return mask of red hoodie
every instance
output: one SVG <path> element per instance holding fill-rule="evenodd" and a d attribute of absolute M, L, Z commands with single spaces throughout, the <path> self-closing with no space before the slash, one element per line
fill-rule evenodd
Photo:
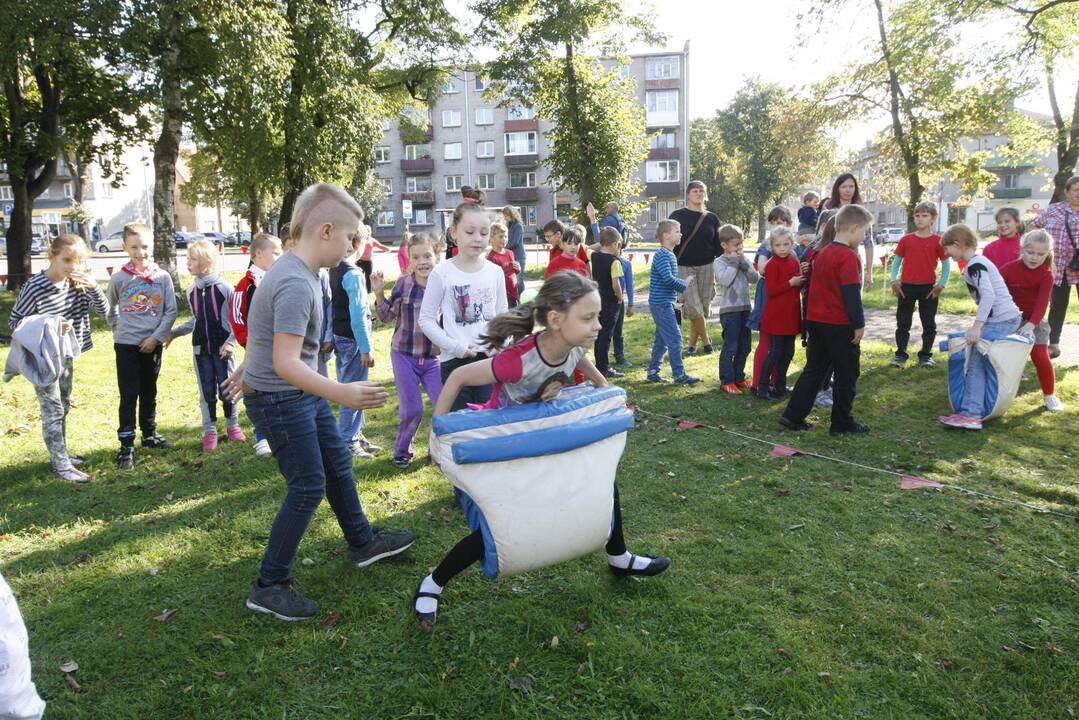
<path fill-rule="evenodd" d="M 242 347 L 246 348 L 248 333 L 247 318 L 253 294 L 265 272 L 256 266 L 251 265 L 245 275 L 235 287 L 232 303 L 229 315 L 230 323 L 237 341 Z"/>

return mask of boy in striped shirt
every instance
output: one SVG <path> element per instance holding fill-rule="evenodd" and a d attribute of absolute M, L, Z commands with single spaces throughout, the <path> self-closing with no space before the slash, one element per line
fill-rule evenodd
<path fill-rule="evenodd" d="M 675 383 L 682 385 L 693 385 L 700 382 L 700 378 L 686 374 L 682 360 L 682 336 L 675 317 L 674 304 L 678 295 L 691 287 L 695 281 L 692 275 L 685 280 L 679 278 L 677 260 L 673 250 L 681 240 L 681 226 L 677 221 L 663 220 L 657 226 L 657 239 L 662 247 L 654 254 L 650 275 L 649 308 L 656 326 L 652 355 L 647 374 L 647 381 L 656 383 L 666 381 L 660 374 L 660 367 L 664 354 L 668 354 Z"/>

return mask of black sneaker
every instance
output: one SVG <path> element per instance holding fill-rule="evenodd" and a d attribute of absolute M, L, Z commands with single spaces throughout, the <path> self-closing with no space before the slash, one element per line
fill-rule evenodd
<path fill-rule="evenodd" d="M 358 547 L 350 546 L 348 550 L 349 561 L 358 568 L 364 568 L 380 560 L 402 553 L 415 542 L 416 538 L 414 533 L 407 531 L 382 529 L 372 527 L 373 535 L 371 540 L 365 545 Z"/>
<path fill-rule="evenodd" d="M 630 368 L 634 366 L 632 362 L 625 358 L 616 358 L 616 364 L 624 368 Z"/>
<path fill-rule="evenodd" d="M 612 367 L 608 367 L 608 368 L 600 372 L 607 378 L 616 378 L 623 377 L 625 374 Z"/>
<path fill-rule="evenodd" d="M 129 471 L 134 469 L 134 448 L 129 446 L 124 446 L 119 450 L 117 457 L 117 464 L 119 469 L 122 470 Z"/>
<path fill-rule="evenodd" d="M 674 379 L 674 383 L 678 385 L 690 386 L 696 384 L 700 382 L 700 378 L 686 374 Z"/>
<path fill-rule="evenodd" d="M 143 437 L 141 442 L 143 447 L 155 449 L 168 449 L 172 447 L 172 445 L 166 438 L 155 432 L 153 435 Z"/>
<path fill-rule="evenodd" d="M 409 467 L 411 462 L 411 458 L 402 457 L 400 458 L 394 458 L 392 462 L 394 466 L 401 469 L 405 469 Z"/>
<path fill-rule="evenodd" d="M 629 567 L 623 568 L 608 564 L 610 572 L 616 576 L 620 577 L 637 576 L 654 576 L 660 574 L 669 568 L 671 564 L 671 560 L 669 557 L 659 556 L 650 559 L 649 563 L 645 568 L 639 569 L 634 569 L 633 566 L 637 556 L 631 555 Z"/>
<path fill-rule="evenodd" d="M 712 344 L 707 344 L 703 346 L 702 354 L 706 355 L 710 355 L 714 352 L 714 348 Z"/>
<path fill-rule="evenodd" d="M 246 608 L 256 612 L 269 614 L 281 620 L 290 621 L 306 620 L 312 617 L 319 611 L 319 604 L 302 594 L 294 580 L 284 582 L 266 587 L 261 587 L 257 581 L 253 582 L 249 596 L 246 602 Z"/>
<path fill-rule="evenodd" d="M 848 426 L 834 427 L 830 430 L 830 436 L 837 437 L 846 434 L 853 434 L 857 435 L 869 433 L 871 430 L 869 426 L 865 424 L 857 422 L 855 422 Z"/>
<path fill-rule="evenodd" d="M 905 356 L 895 355 L 891 361 L 891 365 L 895 367 L 903 367 L 906 363 L 908 358 Z"/>
<path fill-rule="evenodd" d="M 696 354 L 697 350 L 696 346 L 689 346 L 684 350 L 683 354 L 686 356 L 692 356 Z"/>
<path fill-rule="evenodd" d="M 804 421 L 799 422 L 795 422 L 785 417 L 787 416 L 780 416 L 779 421 L 778 419 L 779 424 L 788 429 L 798 431 L 804 431 L 809 430 L 812 426 L 811 424 Z"/>
<path fill-rule="evenodd" d="M 669 381 L 658 373 L 654 374 L 649 373 L 646 377 L 646 380 L 651 383 L 665 383 Z"/>

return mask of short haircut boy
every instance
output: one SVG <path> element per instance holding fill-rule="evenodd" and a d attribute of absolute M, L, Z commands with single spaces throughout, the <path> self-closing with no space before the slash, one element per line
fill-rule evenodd
<path fill-rule="evenodd" d="M 803 204 L 807 204 L 812 201 L 820 199 L 820 195 L 814 191 L 808 191 L 803 195 L 802 200 Z"/>
<path fill-rule="evenodd" d="M 496 221 L 491 224 L 489 236 L 491 237 L 505 237 L 508 231 L 504 223 Z"/>
<path fill-rule="evenodd" d="M 676 231 L 681 232 L 681 225 L 676 221 L 667 219 L 669 220 L 663 220 L 658 223 L 656 227 L 656 237 L 658 241 L 665 234 Z"/>
<path fill-rule="evenodd" d="M 957 245 L 968 248 L 977 249 L 978 245 L 978 237 L 976 232 L 968 225 L 961 223 L 950 226 L 941 236 L 941 245 L 946 247 L 952 245 Z"/>
<path fill-rule="evenodd" d="M 621 243 L 622 237 L 618 230 L 612 227 L 608 226 L 601 229 L 598 240 L 601 246 L 608 247 Z"/>
<path fill-rule="evenodd" d="M 872 225 L 873 219 L 873 215 L 863 207 L 859 205 L 852 204 L 841 207 L 835 216 L 835 228 L 837 233 L 842 232 L 852 226 L 867 226 Z"/>
<path fill-rule="evenodd" d="M 153 234 L 151 228 L 144 223 L 129 223 L 123 227 L 123 243 L 126 245 L 130 237 L 136 236 L 151 240 L 153 239 Z"/>
<path fill-rule="evenodd" d="M 938 216 L 938 212 L 936 204 L 929 202 L 920 202 L 914 209 L 913 214 L 925 213 L 930 215 L 935 218 Z"/>
<path fill-rule="evenodd" d="M 566 229 L 562 223 L 555 218 L 544 225 L 543 229 L 543 233 L 559 233 L 564 234 Z"/>
<path fill-rule="evenodd" d="M 768 224 L 793 224 L 793 216 L 789 208 L 781 205 L 777 205 L 770 210 L 766 219 Z"/>
<path fill-rule="evenodd" d="M 733 240 L 744 240 L 744 236 L 743 231 L 739 227 L 732 224 L 723 224 L 718 231 L 718 237 L 719 241 L 723 246 Z"/>
<path fill-rule="evenodd" d="M 347 218 L 362 223 L 364 216 L 363 210 L 352 196 L 339 186 L 328 183 L 318 183 L 308 187 L 300 194 L 294 207 L 290 225 L 290 234 L 296 241 L 300 241 L 306 229 L 305 224 L 312 222 L 312 216 L 319 212 L 319 221 L 324 222 L 329 218 L 339 217 L 343 220 Z"/>
<path fill-rule="evenodd" d="M 257 252 L 270 249 L 276 244 L 281 244 L 281 240 L 276 236 L 269 233 L 258 233 L 252 239 L 249 249 L 249 254 L 253 257 Z"/>

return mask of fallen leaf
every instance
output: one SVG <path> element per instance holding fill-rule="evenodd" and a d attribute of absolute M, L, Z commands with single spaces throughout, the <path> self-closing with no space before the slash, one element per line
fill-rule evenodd
<path fill-rule="evenodd" d="M 69 660 L 60 666 L 60 671 L 66 673 L 72 673 L 76 672 L 80 668 L 77 662 L 73 660 Z"/>
<path fill-rule="evenodd" d="M 830 679 L 832 675 L 828 672 L 818 672 L 817 674 L 819 678 L 826 679 Z"/>
<path fill-rule="evenodd" d="M 302 565 L 306 567 L 310 567 L 314 565 L 315 561 L 312 559 L 306 557 L 302 559 Z"/>
<path fill-rule="evenodd" d="M 1015 649 L 1007 645 L 1002 645 L 1002 650 L 1007 651 L 1005 652 L 1010 652 L 1014 650 Z"/>
<path fill-rule="evenodd" d="M 215 678 L 221 679 L 225 678 L 228 674 L 227 672 L 221 671 L 214 671 L 213 674 Z"/>
<path fill-rule="evenodd" d="M 954 659 L 946 657 L 941 660 L 942 666 L 946 668 L 950 668 L 954 666 Z"/>
<path fill-rule="evenodd" d="M 1002 544 L 1000 539 L 994 537 L 990 537 L 986 539 L 989 541 L 987 542 L 989 542 L 995 546 L 999 547 Z"/>
<path fill-rule="evenodd" d="M 154 620 L 163 623 L 170 621 L 177 613 L 179 611 L 175 609 L 166 609 L 160 614 L 153 617 Z"/>
<path fill-rule="evenodd" d="M 682 431 L 693 428 L 704 427 L 703 423 L 693 421 L 683 420 L 678 423 L 678 430 Z"/>
<path fill-rule="evenodd" d="M 798 523 L 800 524 L 795 524 L 788 527 L 787 530 L 790 531 L 797 530 L 805 527 L 805 523 Z"/>
<path fill-rule="evenodd" d="M 970 471 L 976 469 L 978 465 L 977 461 L 973 459 L 965 459 L 960 461 L 959 468 L 963 471 Z"/>
<path fill-rule="evenodd" d="M 513 661 L 509 665 L 509 669 L 511 672 L 515 671 L 518 667 L 520 661 L 519 657 L 515 657 Z"/>
<path fill-rule="evenodd" d="M 784 675 L 791 674 L 793 671 L 791 667 L 786 667 L 782 670 Z"/>
<path fill-rule="evenodd" d="M 322 626 L 324 630 L 330 630 L 342 621 L 342 615 L 339 613 L 330 613 L 322 620 Z"/>
<path fill-rule="evenodd" d="M 174 499 L 174 493 L 170 493 L 165 496 L 165 501 L 170 502 Z"/>
<path fill-rule="evenodd" d="M 1054 655 L 1059 656 L 1065 655 L 1065 651 L 1057 645 L 1051 643 L 1047 643 L 1045 647 L 1048 651 Z"/>
<path fill-rule="evenodd" d="M 576 623 L 574 629 L 576 633 L 582 633 L 588 630 L 591 625 L 587 622 L 583 621 Z"/>
<path fill-rule="evenodd" d="M 560 643 L 558 636 L 553 636 L 550 642 L 550 649 L 556 649 L 559 647 Z"/>
<path fill-rule="evenodd" d="M 232 647 L 236 644 L 231 639 L 224 635 L 220 634 L 213 634 L 212 639 L 219 642 L 226 647 Z"/>
<path fill-rule="evenodd" d="M 949 532 L 953 532 L 957 530 L 957 528 L 954 524 L 950 523 L 945 523 L 942 527 L 944 528 L 942 529 L 949 531 Z"/>
<path fill-rule="evenodd" d="M 81 687 L 71 674 L 65 673 L 65 679 L 70 688 L 76 693 L 81 692 Z"/>
<path fill-rule="evenodd" d="M 586 673 L 588 667 L 586 663 L 579 663 L 577 670 L 577 674 L 582 675 Z"/>
<path fill-rule="evenodd" d="M 782 647 L 781 647 L 776 651 L 780 654 L 785 657 L 789 657 L 790 656 L 789 651 Z"/>
<path fill-rule="evenodd" d="M 439 512 L 440 518 L 444 521 L 449 522 L 453 519 L 454 513 L 452 509 L 448 508 L 442 508 Z"/>
<path fill-rule="evenodd" d="M 534 685 L 534 681 L 530 678 L 526 676 L 517 676 L 510 679 L 509 684 L 510 689 L 525 693 L 530 693 L 533 689 Z"/>
<path fill-rule="evenodd" d="M 18 425 L 8 428 L 7 434 L 12 435 L 18 435 L 25 434 L 31 432 L 31 428 L 27 425 Z"/>
<path fill-rule="evenodd" d="M 159 570 L 156 566 L 151 566 L 149 569 L 149 575 L 152 577 L 158 576 Z"/>

